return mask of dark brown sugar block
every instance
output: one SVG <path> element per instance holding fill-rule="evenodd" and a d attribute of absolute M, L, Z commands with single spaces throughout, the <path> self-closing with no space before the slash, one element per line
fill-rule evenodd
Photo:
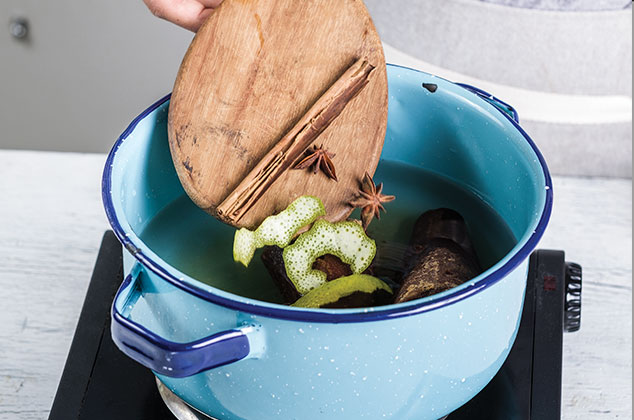
<path fill-rule="evenodd" d="M 457 286 L 477 276 L 482 272 L 469 235 L 465 221 L 460 214 L 453 210 L 443 208 L 426 212 L 418 218 L 414 226 L 410 240 L 407 261 L 407 272 L 403 279 L 402 285 L 395 298 L 395 303 L 405 302 L 439 293 Z"/>
<path fill-rule="evenodd" d="M 446 239 L 437 239 L 430 241 L 419 256 L 413 268 L 405 277 L 402 285 L 395 299 L 395 304 L 433 295 L 458 286 L 468 280 L 477 276 L 480 272 L 478 267 L 464 250 L 453 241 Z"/>
<path fill-rule="evenodd" d="M 286 304 L 291 304 L 301 297 L 301 295 L 287 275 L 283 259 L 283 250 L 276 246 L 266 246 L 262 252 L 261 257 L 263 264 L 271 276 L 276 286 L 282 295 Z"/>
<path fill-rule="evenodd" d="M 347 203 L 353 198 L 364 172 L 374 173 L 381 153 L 387 121 L 387 79 L 382 44 L 362 0 L 225 0 L 197 33 L 180 67 L 170 104 L 168 131 L 172 157 L 179 177 L 187 193 L 198 206 L 233 226 L 255 228 L 266 217 L 282 210 L 300 195 L 315 195 L 324 201 L 329 221 L 344 220 L 353 209 Z M 309 123 L 320 123 L 327 115 L 320 114 L 318 119 L 307 118 L 321 99 L 326 114 L 336 111 L 337 115 L 311 143 L 321 145 L 335 156 L 333 160 L 337 173 L 338 183 L 321 173 L 314 174 L 308 170 L 284 170 L 238 218 L 229 214 L 236 197 L 227 204 L 228 198 L 289 132 L 297 134 Z M 346 80 L 361 80 L 359 91 L 345 91 L 347 81 L 334 94 L 330 89 L 350 70 Z M 345 108 L 332 103 L 329 94 L 335 99 L 345 98 Z M 278 154 L 280 159 L 288 158 L 286 150 Z"/>

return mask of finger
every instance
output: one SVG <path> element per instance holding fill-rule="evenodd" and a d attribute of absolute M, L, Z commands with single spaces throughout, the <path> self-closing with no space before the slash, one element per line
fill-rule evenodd
<path fill-rule="evenodd" d="M 213 11 L 213 9 L 208 8 L 196 0 L 143 0 L 153 14 L 159 17 L 174 23 L 189 30 L 196 32 L 205 20 Z"/>
<path fill-rule="evenodd" d="M 222 0 L 198 0 L 202 5 L 208 8 L 216 8 L 224 1 Z"/>

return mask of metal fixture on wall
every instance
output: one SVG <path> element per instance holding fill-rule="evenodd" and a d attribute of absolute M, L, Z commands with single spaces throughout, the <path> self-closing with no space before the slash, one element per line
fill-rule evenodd
<path fill-rule="evenodd" d="M 9 24 L 9 31 L 11 35 L 14 39 L 21 40 L 26 40 L 29 34 L 29 24 L 28 20 L 24 17 L 11 17 Z"/>

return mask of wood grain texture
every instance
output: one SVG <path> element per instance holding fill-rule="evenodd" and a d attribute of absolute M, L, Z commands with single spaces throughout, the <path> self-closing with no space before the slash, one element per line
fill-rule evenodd
<path fill-rule="evenodd" d="M 48 415 L 74 332 L 106 222 L 100 198 L 100 177 L 106 155 L 0 151 L 0 348 L 0 420 L 43 420 Z M 568 260 L 580 263 L 584 270 L 583 313 L 581 331 L 564 337 L 563 420 L 632 419 L 631 349 L 632 293 L 632 180 L 616 180 L 554 177 L 555 206 L 552 219 L 539 248 L 565 249 Z"/>
<path fill-rule="evenodd" d="M 241 219 L 257 202 L 276 180 L 295 165 L 294 169 L 301 169 L 302 158 L 316 138 L 328 128 L 332 123 L 345 109 L 348 103 L 358 95 L 369 82 L 369 77 L 376 68 L 363 58 L 353 64 L 317 101 L 289 132 L 284 135 L 251 170 L 235 189 L 223 201 L 215 210 L 217 218 L 235 226 Z M 336 155 L 326 150 L 329 161 L 332 165 L 330 178 L 337 182 L 336 169 L 330 159 L 334 159 Z M 360 164 L 364 163 L 360 160 L 356 160 Z M 267 213 L 260 217 L 268 217 Z M 251 218 L 256 217 L 252 213 Z"/>
<path fill-rule="evenodd" d="M 0 303 L 0 416 L 2 420 L 29 419 L 47 419 L 70 345 L 102 236 L 108 225 L 101 202 L 100 179 L 106 155 L 0 151 Z"/>
<path fill-rule="evenodd" d="M 387 80 L 382 44 L 362 0 L 226 0 L 197 33 L 181 65 L 171 100 L 168 126 L 171 152 L 181 183 L 195 203 L 212 214 L 255 166 L 349 67 L 360 58 L 366 58 L 375 68 L 369 83 L 315 141 L 337 155 L 334 161 L 340 182 L 334 182 L 321 174 L 314 175 L 307 171 L 285 171 L 236 225 L 254 228 L 267 216 L 282 210 L 299 195 L 310 194 L 323 199 L 330 220 L 342 220 L 353 210 L 347 203 L 353 198 L 364 172 L 374 173 L 382 148 L 387 118 Z"/>
<path fill-rule="evenodd" d="M 548 249 L 562 249 L 566 251 L 566 259 L 581 264 L 583 268 L 582 315 L 581 331 L 564 335 L 562 418 L 574 420 L 599 419 L 632 419 L 632 209 L 632 199 L 631 180 L 619 180 L 554 177 L 554 206 L 553 215 L 545 236 L 538 247 Z"/>

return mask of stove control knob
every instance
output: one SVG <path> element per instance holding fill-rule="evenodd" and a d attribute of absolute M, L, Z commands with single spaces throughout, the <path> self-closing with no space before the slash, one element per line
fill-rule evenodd
<path fill-rule="evenodd" d="M 566 265 L 565 284 L 566 288 L 564 322 L 564 328 L 565 332 L 575 332 L 580 329 L 581 319 L 581 303 L 582 281 L 582 268 L 579 264 L 567 262 Z"/>

